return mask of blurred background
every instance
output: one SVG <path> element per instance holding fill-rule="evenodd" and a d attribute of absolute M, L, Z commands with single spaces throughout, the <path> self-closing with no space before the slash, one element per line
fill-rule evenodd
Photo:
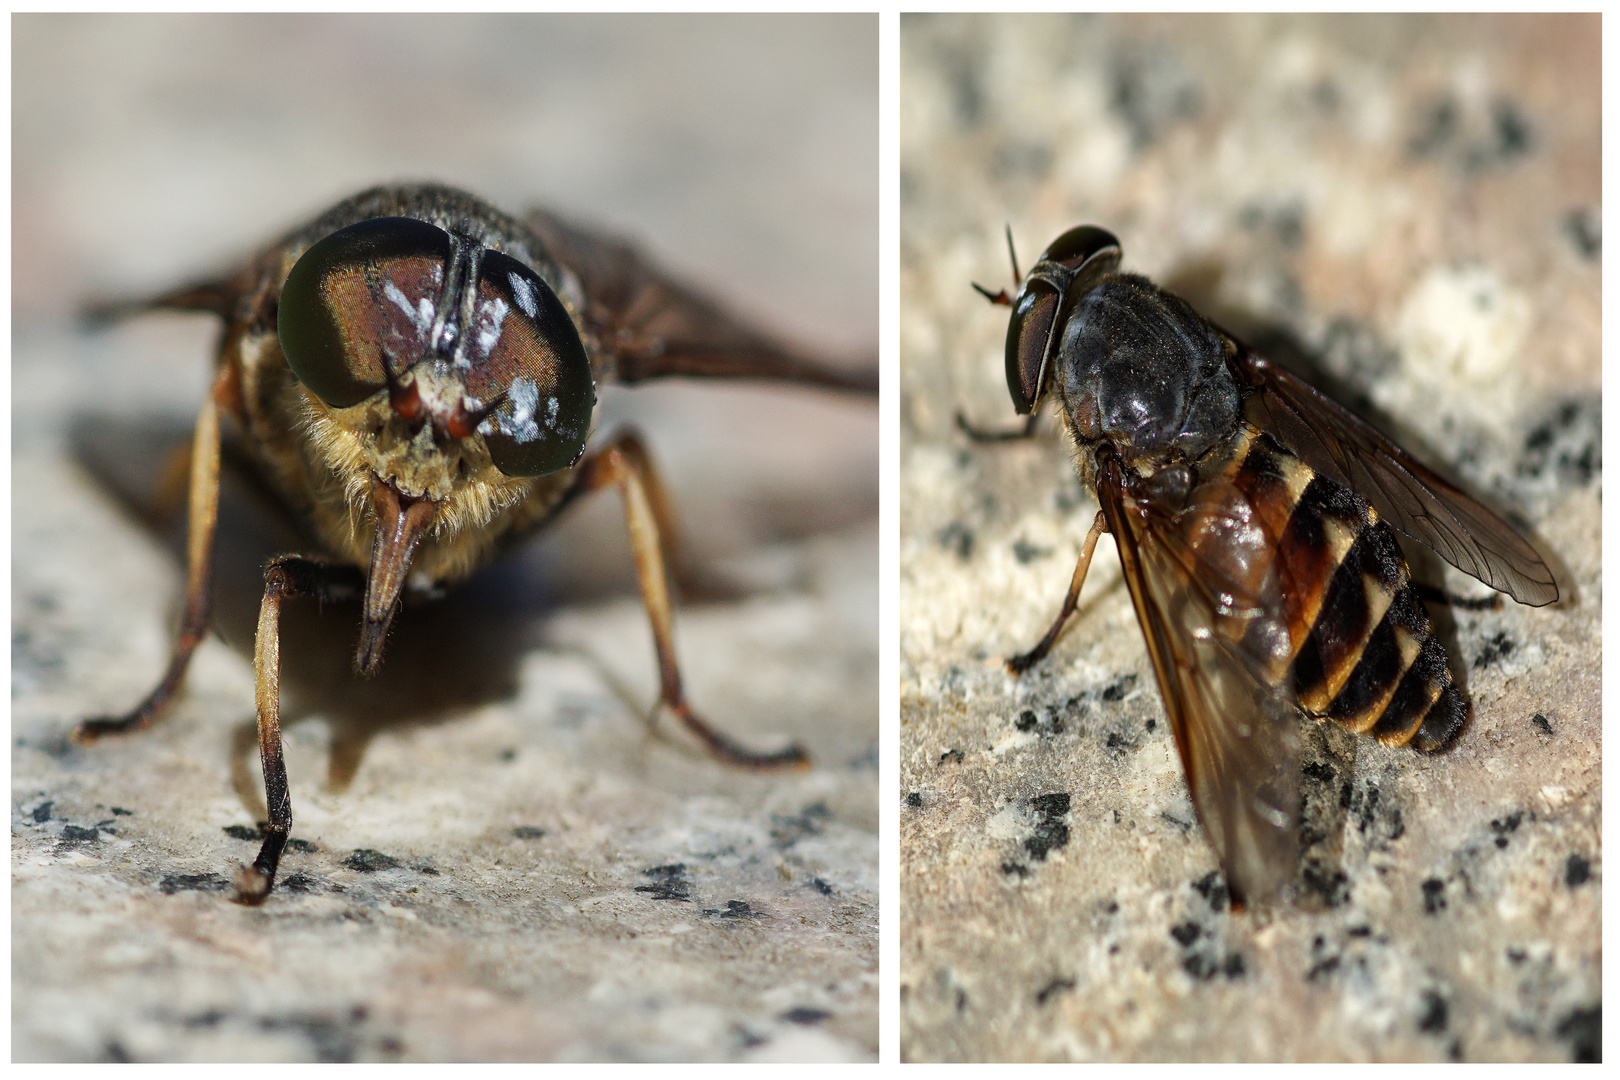
<path fill-rule="evenodd" d="M 76 319 L 87 300 L 145 295 L 225 268 L 348 194 L 390 180 L 431 179 L 463 187 L 516 215 L 536 203 L 623 238 L 755 324 L 844 365 L 874 365 L 877 335 L 877 18 L 870 16 L 584 17 L 20 16 L 13 21 L 13 784 L 25 838 L 16 841 L 14 1054 L 20 1059 L 865 1059 L 876 1053 L 876 402 L 790 388 L 674 383 L 602 390 L 596 426 L 638 425 L 673 494 L 692 562 L 708 570 L 715 596 L 679 610 L 676 636 L 691 698 L 713 723 L 754 744 L 804 741 L 819 767 L 793 779 L 736 775 L 672 739 L 647 742 L 641 720 L 655 698 L 656 671 L 617 496 L 606 494 L 392 638 L 384 678 L 361 684 L 345 675 L 354 619 L 290 614 L 287 697 L 295 834 L 313 845 L 283 868 L 314 883 L 252 913 L 226 902 L 223 878 L 253 847 L 231 833 L 263 814 L 250 753 L 252 625 L 263 559 L 292 542 L 226 489 L 216 625 L 229 647 L 205 642 L 173 715 L 148 734 L 78 750 L 62 738 L 79 717 L 129 708 L 160 674 L 179 596 L 181 517 L 150 512 L 163 457 L 185 435 L 208 381 L 217 326 L 209 317 L 158 315 L 91 334 Z M 392 851 L 394 881 L 343 862 L 357 849 Z"/>

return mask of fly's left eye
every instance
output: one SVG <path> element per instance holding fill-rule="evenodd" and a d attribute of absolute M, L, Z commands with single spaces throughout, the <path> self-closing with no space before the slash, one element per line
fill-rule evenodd
<path fill-rule="evenodd" d="M 293 267 L 283 285 L 278 307 L 278 334 L 286 361 L 301 383 L 333 408 L 356 405 L 386 386 L 384 366 L 392 356 L 397 370 L 411 364 L 424 352 L 449 252 L 449 235 L 431 224 L 407 218 L 380 218 L 361 222 L 333 233 L 310 247 Z"/>
<path fill-rule="evenodd" d="M 468 395 L 477 401 L 501 403 L 479 428 L 495 466 L 511 478 L 540 476 L 575 464 L 583 453 L 596 396 L 589 359 L 575 325 L 555 292 L 528 266 L 500 252 L 484 252 L 475 315 L 465 346 L 472 363 L 463 376 Z"/>
<path fill-rule="evenodd" d="M 1048 355 L 1061 296 L 1049 283 L 1030 278 L 1017 298 L 1008 328 L 1005 357 L 1007 384 L 1018 415 L 1030 414 L 1042 397 L 1049 370 Z"/>

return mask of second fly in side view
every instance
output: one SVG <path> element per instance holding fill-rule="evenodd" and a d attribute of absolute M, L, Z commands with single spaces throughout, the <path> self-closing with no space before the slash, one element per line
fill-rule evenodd
<path fill-rule="evenodd" d="M 1333 721 L 1391 744 L 1433 753 L 1458 736 L 1469 710 L 1402 555 L 1396 530 L 1428 546 L 1452 565 L 1529 606 L 1555 602 L 1559 590 L 1543 558 L 1515 529 L 1319 390 L 1254 352 L 1145 277 L 1119 272 L 1120 242 L 1105 229 L 1082 225 L 1063 234 L 1044 251 L 1014 296 L 979 289 L 990 301 L 1013 308 L 1006 343 L 1006 378 L 1017 412 L 1031 416 L 1049 394 L 1075 450 L 1080 479 L 1100 503 L 1058 617 L 1035 649 L 1007 661 L 1016 675 L 1043 659 L 1075 609 L 1096 543 L 1104 530 L 1113 535 L 1199 819 L 1221 865 L 1235 906 L 1277 899 L 1291 884 L 1298 864 L 1300 717 Z"/>

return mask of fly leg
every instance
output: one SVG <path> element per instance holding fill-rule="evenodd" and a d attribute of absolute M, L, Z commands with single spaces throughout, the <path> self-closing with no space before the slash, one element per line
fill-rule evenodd
<path fill-rule="evenodd" d="M 1021 427 L 1006 429 L 982 428 L 971 423 L 960 409 L 954 415 L 958 428 L 973 442 L 1000 442 L 1017 441 L 1032 438 L 1037 430 L 1038 411 L 1031 412 Z"/>
<path fill-rule="evenodd" d="M 1067 620 L 1075 611 L 1083 583 L 1086 577 L 1098 538 L 1107 528 L 1105 515 L 1099 510 L 1083 543 L 1066 598 L 1057 617 L 1041 641 L 1029 652 L 1009 658 L 1006 662 L 1010 673 L 1021 674 L 1044 657 L 1056 641 Z"/>
<path fill-rule="evenodd" d="M 279 617 L 283 599 L 312 595 L 323 602 L 356 598 L 365 592 L 365 575 L 356 567 L 321 564 L 296 556 L 282 556 L 272 561 L 266 571 L 266 582 L 255 639 L 255 688 L 258 737 L 268 816 L 262 847 L 252 865 L 241 865 L 235 877 L 238 902 L 256 906 L 271 892 L 279 861 L 289 836 L 292 820 L 289 791 L 282 747 L 279 702 Z"/>
<path fill-rule="evenodd" d="M 711 726 L 695 712 L 685 698 L 674 649 L 672 604 L 667 580 L 665 543 L 672 532 L 673 518 L 667 497 L 641 441 L 634 433 L 623 432 L 582 462 L 571 497 L 616 485 L 624 500 L 630 538 L 643 600 L 650 622 L 659 663 L 661 684 L 660 705 L 670 710 L 705 746 L 711 755 L 730 764 L 753 769 L 802 768 L 809 765 L 808 754 L 797 745 L 766 755 L 749 750 Z"/>
<path fill-rule="evenodd" d="M 187 576 L 184 612 L 167 670 L 159 683 L 133 711 L 122 716 L 85 719 L 72 732 L 73 741 L 89 745 L 101 736 L 142 730 L 164 712 L 184 680 L 192 656 L 207 629 L 211 605 L 212 551 L 218 512 L 220 449 L 219 408 L 228 392 L 229 368 L 221 367 L 210 393 L 204 399 L 194 431 L 190 463 L 187 554 Z"/>

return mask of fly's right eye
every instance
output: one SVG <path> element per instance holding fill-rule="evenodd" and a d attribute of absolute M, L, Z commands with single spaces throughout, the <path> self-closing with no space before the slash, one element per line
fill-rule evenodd
<path fill-rule="evenodd" d="M 1009 322 L 1005 357 L 1008 388 L 1018 414 L 1030 414 L 1039 402 L 1047 382 L 1049 345 L 1053 334 L 1060 297 L 1059 293 L 1047 283 L 1032 279 L 1027 281 L 1016 302 Z"/>
<path fill-rule="evenodd" d="M 333 233 L 310 247 L 297 261 L 283 285 L 278 309 L 278 335 L 287 363 L 300 382 L 332 408 L 356 405 L 386 386 L 385 366 L 392 357 L 395 371 L 405 369 L 426 350 L 450 250 L 449 234 L 426 222 L 404 218 L 380 218 L 361 222 Z"/>

